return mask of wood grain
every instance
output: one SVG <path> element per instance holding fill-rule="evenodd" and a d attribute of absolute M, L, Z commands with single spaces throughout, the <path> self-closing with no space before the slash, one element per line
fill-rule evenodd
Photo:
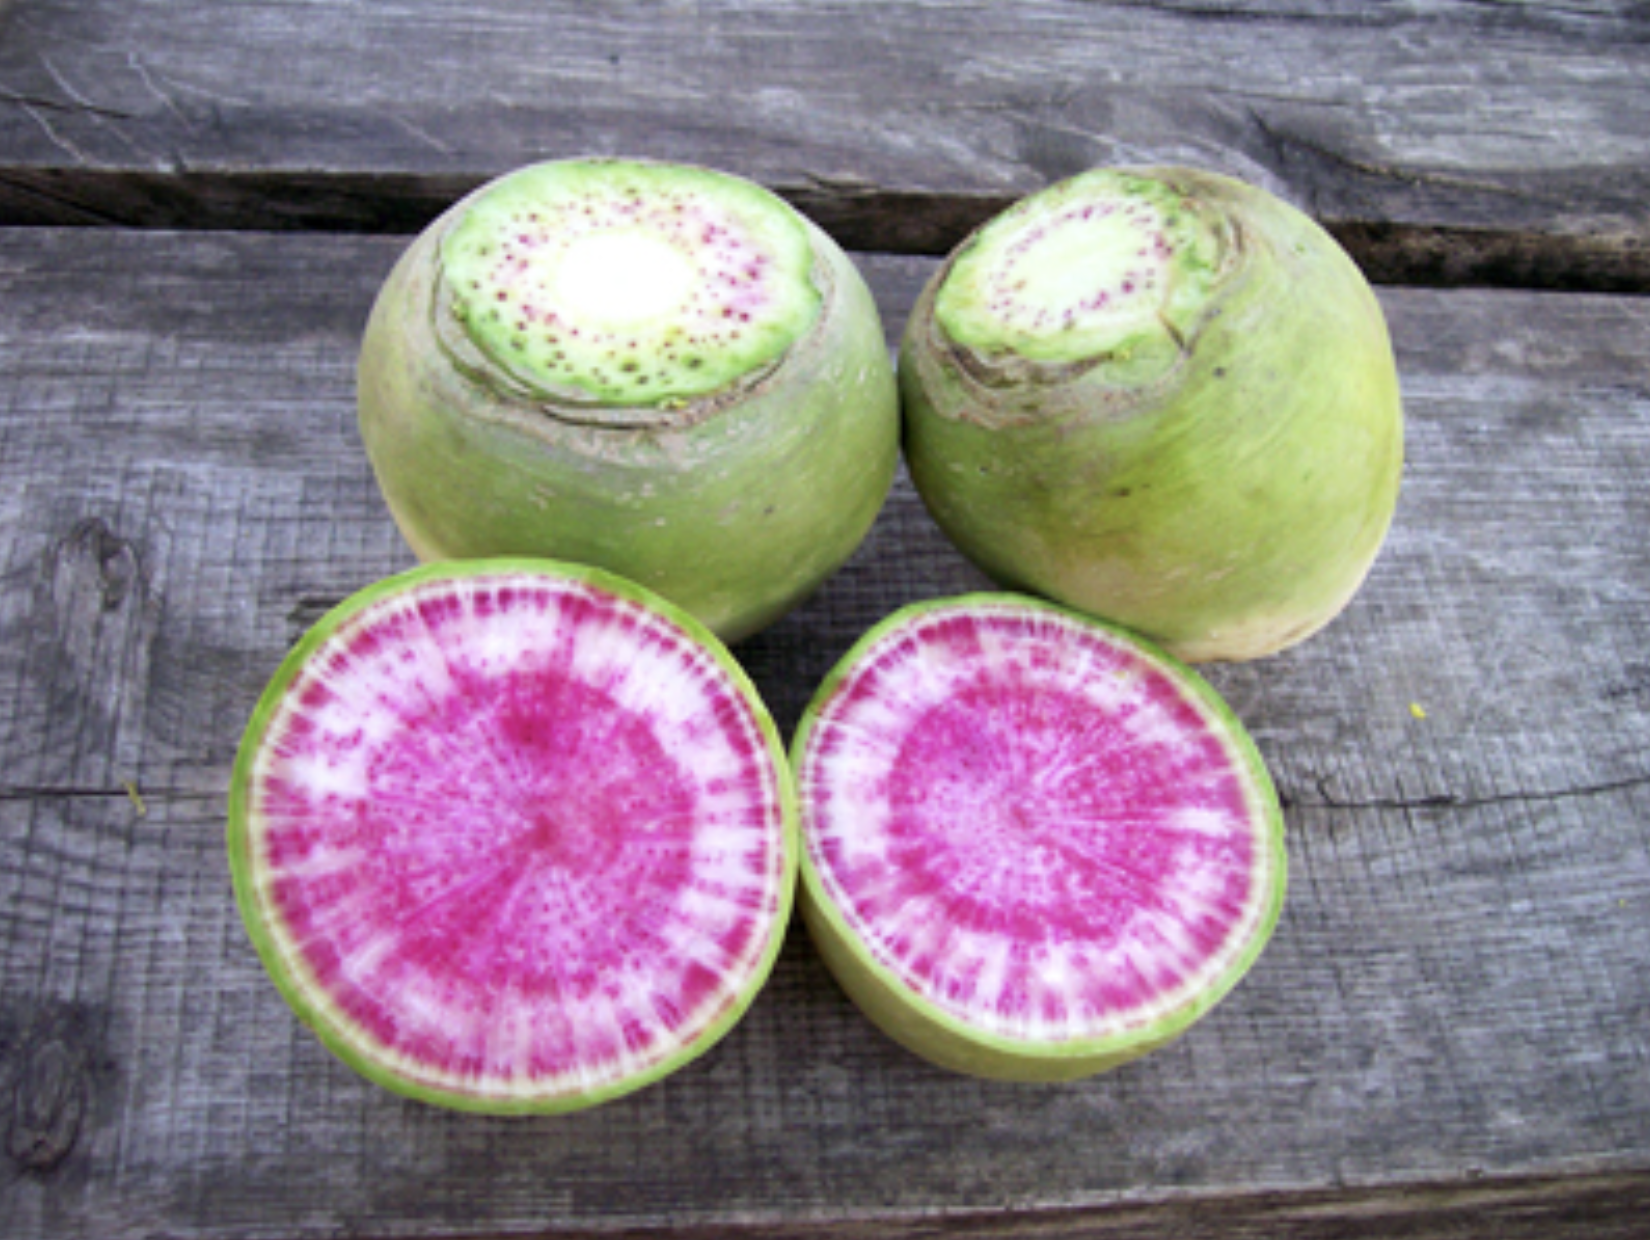
<path fill-rule="evenodd" d="M 410 562 L 375 492 L 353 425 L 353 358 L 368 302 L 401 245 L 392 238 L 43 229 L 0 231 L 0 1131 L 0 1217 L 16 1239 L 649 1234 L 668 1227 L 693 1236 L 1632 1236 L 1650 1202 L 1650 844 L 1650 491 L 1650 302 L 1633 297 L 1388 290 L 1410 417 L 1410 464 L 1396 530 L 1362 596 L 1329 631 L 1284 657 L 1210 673 L 1257 738 L 1286 799 L 1293 888 L 1275 940 L 1248 981 L 1180 1043 L 1114 1074 L 1077 1085 L 1025 1088 L 967 1080 L 926 1067 L 878 1035 L 835 989 L 805 939 L 792 935 L 770 987 L 726 1043 L 673 1078 L 617 1103 L 566 1119 L 507 1121 L 449 1114 L 396 1098 L 355 1078 L 297 1024 L 261 972 L 233 909 L 223 848 L 224 792 L 240 728 L 283 651 L 330 602 Z M 858 634 L 898 604 L 983 584 L 940 538 L 903 479 L 859 556 L 800 611 L 737 650 L 787 730 L 820 677 Z M 881 257 L 864 261 L 894 333 L 930 263 Z"/>
<path fill-rule="evenodd" d="M 1271 2 L 1225 5 L 1044 0 L 1008 5 L 911 0 L 899 4 L 498 0 L 181 2 L 133 5 L 127 0 L 14 0 L 0 14 L 0 223 L 130 223 L 166 227 L 412 230 L 478 181 L 534 159 L 587 154 L 625 154 L 708 163 L 779 188 L 854 249 L 937 255 L 1011 199 L 1094 164 L 1161 161 L 1199 164 L 1257 181 L 1324 219 L 1380 281 L 1647 291 L 1650 274 L 1650 14 L 1638 3 L 1491 5 L 1450 0 L 1384 5 Z"/>

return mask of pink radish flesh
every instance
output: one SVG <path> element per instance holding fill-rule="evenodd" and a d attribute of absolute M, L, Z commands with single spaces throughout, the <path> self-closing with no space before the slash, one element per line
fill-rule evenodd
<path fill-rule="evenodd" d="M 830 903 L 872 959 L 924 1002 L 988 1035 L 1045 1043 L 1129 1035 L 1159 1022 L 1242 962 L 1266 916 L 1278 875 L 1265 836 L 1269 782 L 1233 741 L 1234 719 L 1188 686 L 1166 663 L 1108 629 L 1038 605 L 979 603 L 933 610 L 884 631 L 816 710 L 799 765 L 808 861 Z"/>
<path fill-rule="evenodd" d="M 654 611 L 579 581 L 510 573 L 435 581 L 379 600 L 345 621 L 304 663 L 269 716 L 250 782 L 250 864 L 260 913 L 303 1001 L 355 1052 L 383 1063 L 413 1086 L 484 1098 L 575 1095 L 613 1087 L 647 1072 L 725 1021 L 770 958 L 786 899 L 783 798 L 765 734 L 720 661 Z"/>

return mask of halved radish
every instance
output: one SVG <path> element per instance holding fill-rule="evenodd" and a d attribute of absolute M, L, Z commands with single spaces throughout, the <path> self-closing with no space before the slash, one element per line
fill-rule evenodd
<path fill-rule="evenodd" d="M 870 631 L 830 674 L 804 716 L 791 749 L 803 819 L 802 913 L 830 969 L 868 1016 L 899 1042 L 943 1067 L 985 1076 L 1027 1080 L 1071 1079 L 1115 1067 L 1179 1035 L 1229 991 L 1255 960 L 1279 916 L 1285 883 L 1283 820 L 1270 779 L 1243 727 L 1209 685 L 1184 665 L 1123 630 L 1040 602 L 1009 595 L 977 595 L 908 607 Z"/>
<path fill-rule="evenodd" d="M 290 652 L 256 708 L 235 764 L 227 836 L 236 894 L 250 935 L 278 988 L 330 1049 L 374 1082 L 449 1107 L 496 1112 L 561 1111 L 592 1105 L 659 1079 L 707 1049 L 737 1021 L 772 968 L 790 909 L 796 853 L 794 796 L 780 740 L 752 685 L 708 629 L 642 588 L 595 570 L 538 561 L 482 561 L 424 567 L 361 591 L 329 614 Z"/>

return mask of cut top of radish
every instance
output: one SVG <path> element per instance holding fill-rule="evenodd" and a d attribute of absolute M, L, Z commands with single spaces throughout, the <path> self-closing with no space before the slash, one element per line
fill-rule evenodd
<path fill-rule="evenodd" d="M 986 357 L 1008 354 L 1082 375 L 1097 366 L 1114 383 L 1138 386 L 1155 380 L 1179 358 L 1217 292 L 1234 245 L 1223 217 L 1164 179 L 1129 170 L 1096 169 L 1029 196 L 988 223 L 960 248 L 941 280 L 934 303 L 934 317 L 951 341 Z"/>
<path fill-rule="evenodd" d="M 1211 1005 L 1250 964 L 1277 915 L 1283 884 L 1281 821 L 1269 778 L 1242 728 L 1201 678 L 1124 632 L 1050 606 L 1008 596 L 977 596 L 911 608 L 871 632 L 824 685 L 793 744 L 804 823 L 804 878 L 835 938 L 851 943 L 875 973 L 940 1021 L 987 1042 L 1056 1049 L 1161 1039 Z"/>
<path fill-rule="evenodd" d="M 660 1076 L 708 1046 L 736 1020 L 773 963 L 790 905 L 792 801 L 775 730 L 733 660 L 696 624 L 626 582 L 567 566 L 480 562 L 420 569 L 358 595 L 316 626 L 275 677 L 244 740 L 232 790 L 230 846 L 238 897 L 261 956 L 294 1006 L 336 1052 L 382 1084 L 434 1102 L 488 1110 L 559 1110 L 596 1102 Z"/>
<path fill-rule="evenodd" d="M 824 299 L 814 280 L 814 253 L 805 223 L 784 201 L 748 181 L 706 169 L 628 160 L 557 161 L 528 167 L 495 181 L 466 202 L 441 244 L 442 277 L 449 313 L 489 361 L 539 398 L 593 406 L 652 406 L 696 399 L 766 373 L 818 320 Z"/>

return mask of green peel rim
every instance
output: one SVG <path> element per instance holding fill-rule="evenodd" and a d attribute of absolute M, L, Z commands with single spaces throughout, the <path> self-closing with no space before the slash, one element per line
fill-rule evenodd
<path fill-rule="evenodd" d="M 766 982 L 782 947 L 795 899 L 801 842 L 795 783 L 781 737 L 753 682 L 720 640 L 690 614 L 638 584 L 596 568 L 553 560 L 514 557 L 428 563 L 370 584 L 331 609 L 290 649 L 258 700 L 237 751 L 229 786 L 227 845 L 234 896 L 249 937 L 267 973 L 296 1016 L 310 1028 L 331 1053 L 368 1080 L 402 1096 L 454 1110 L 499 1115 L 561 1114 L 593 1107 L 645 1087 L 682 1068 L 712 1048 L 740 1021 Z M 693 1040 L 639 1073 L 585 1092 L 547 1096 L 484 1096 L 422 1084 L 395 1071 L 339 1032 L 339 1023 L 311 999 L 315 992 L 299 982 L 259 904 L 252 875 L 251 773 L 270 722 L 290 685 L 313 654 L 350 618 L 382 600 L 428 582 L 514 573 L 583 583 L 656 611 L 705 648 L 728 674 L 733 687 L 748 702 L 775 773 L 782 819 L 782 862 L 778 905 L 769 941 L 736 999 Z"/>
<path fill-rule="evenodd" d="M 790 748 L 791 769 L 798 785 L 812 733 L 820 714 L 868 652 L 889 633 L 918 618 L 935 612 L 1007 607 L 1052 613 L 1119 639 L 1189 693 L 1216 726 L 1225 748 L 1249 774 L 1261 817 L 1271 885 L 1247 943 L 1230 964 L 1181 1007 L 1137 1030 L 1095 1038 L 1045 1042 L 1025 1041 L 983 1031 L 915 994 L 895 973 L 866 949 L 827 891 L 804 840 L 798 874 L 811 931 L 816 917 L 830 936 L 851 955 L 864 983 L 935 1029 L 947 1040 L 972 1052 L 978 1066 L 941 1065 L 995 1079 L 1068 1079 L 1110 1069 L 1173 1040 L 1216 1006 L 1250 970 L 1271 938 L 1282 909 L 1287 888 L 1286 825 L 1273 781 L 1251 737 L 1229 705 L 1202 676 L 1151 641 L 1122 626 L 1047 601 L 1007 592 L 981 592 L 909 604 L 877 623 L 852 646 L 827 675 L 801 717 Z M 924 1033 L 900 1035 L 872 1015 L 872 1020 L 910 1049 L 929 1058 Z M 864 1007 L 864 999 L 839 975 L 850 995 Z"/>

